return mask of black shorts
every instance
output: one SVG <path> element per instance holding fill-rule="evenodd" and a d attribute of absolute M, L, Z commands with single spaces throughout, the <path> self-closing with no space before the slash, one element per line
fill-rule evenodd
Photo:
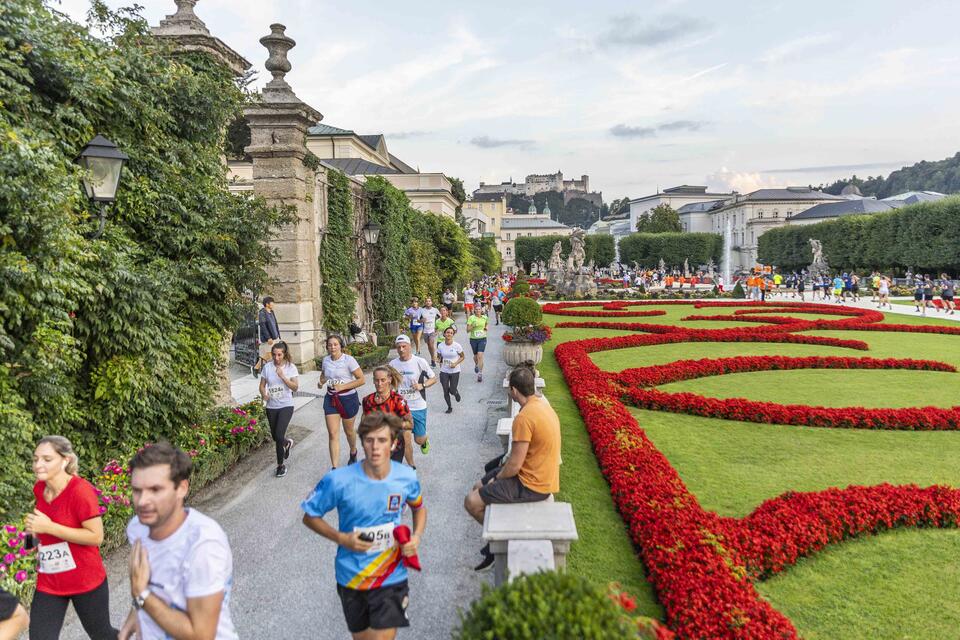
<path fill-rule="evenodd" d="M 915 301 L 919 301 L 923 300 L 923 294 L 921 293 L 915 293 L 914 295 L 914 299 Z"/>
<path fill-rule="evenodd" d="M 409 622 L 406 611 L 409 602 L 407 581 L 396 584 L 369 590 L 355 590 L 338 584 L 337 589 L 348 628 L 351 633 L 359 633 L 367 629 L 387 629 L 409 627 Z"/>
<path fill-rule="evenodd" d="M 497 313 L 501 313 L 503 308 L 503 305 L 493 304 L 493 310 Z"/>
<path fill-rule="evenodd" d="M 0 622 L 6 621 L 12 617 L 20 603 L 16 597 L 2 589 L 0 589 Z"/>
<path fill-rule="evenodd" d="M 485 505 L 494 504 L 525 503 L 542 501 L 548 498 L 550 494 L 540 493 L 529 489 L 522 484 L 517 476 L 495 480 L 495 476 L 499 473 L 501 467 L 497 467 L 486 474 L 481 481 L 483 486 L 479 489 L 479 495 Z"/>
<path fill-rule="evenodd" d="M 954 295 L 941 295 L 941 299 L 945 301 L 950 301 L 951 303 L 954 299 Z"/>
<path fill-rule="evenodd" d="M 932 293 L 925 293 L 922 298 L 926 301 L 931 301 L 935 298 L 934 297 Z"/>
<path fill-rule="evenodd" d="M 859 285 L 852 285 L 850 289 L 855 294 L 859 292 Z"/>

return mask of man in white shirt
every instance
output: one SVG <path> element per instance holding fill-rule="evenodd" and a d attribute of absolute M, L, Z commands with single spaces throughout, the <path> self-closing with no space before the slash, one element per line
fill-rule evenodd
<path fill-rule="evenodd" d="M 425 398 L 425 389 L 437 383 L 438 378 L 424 358 L 413 355 L 410 338 L 404 334 L 396 337 L 395 346 L 399 355 L 389 363 L 391 367 L 398 371 L 402 377 L 399 392 L 408 403 L 413 421 L 413 434 L 415 442 L 420 446 L 421 452 L 425 455 L 429 453 L 430 447 L 427 431 L 427 404 Z"/>
<path fill-rule="evenodd" d="M 438 339 L 436 335 L 437 328 L 436 324 L 437 320 L 440 316 L 440 312 L 432 303 L 432 298 L 427 296 L 424 305 L 421 309 L 421 320 L 423 327 L 423 337 L 428 347 L 431 367 L 436 367 L 438 360 L 436 352 L 436 344 Z"/>
<path fill-rule="evenodd" d="M 464 302 L 464 310 L 468 319 L 472 314 L 475 302 L 475 298 L 478 292 L 473 288 L 472 284 L 468 284 L 463 290 Z"/>
<path fill-rule="evenodd" d="M 133 607 L 119 634 L 119 640 L 165 640 L 169 638 L 212 638 L 216 640 L 238 640 L 228 608 L 233 579 L 232 554 L 226 534 L 214 520 L 194 509 L 184 508 L 184 501 L 188 493 L 192 461 L 186 453 L 166 442 L 147 446 L 135 455 L 129 465 L 135 517 L 128 524 L 127 535 L 132 547 L 129 570 Z"/>

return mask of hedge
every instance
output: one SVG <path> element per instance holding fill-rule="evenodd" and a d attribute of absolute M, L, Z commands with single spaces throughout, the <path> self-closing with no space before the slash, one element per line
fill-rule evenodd
<path fill-rule="evenodd" d="M 707 263 L 711 260 L 719 262 L 722 250 L 722 239 L 719 234 L 707 233 L 684 233 L 634 233 L 621 239 L 619 243 L 620 263 L 631 264 L 635 262 L 644 267 L 654 267 L 662 259 L 668 267 L 681 267 L 686 259 L 692 267 Z"/>
<path fill-rule="evenodd" d="M 870 269 L 916 270 L 957 274 L 960 269 L 960 197 L 954 196 L 939 201 L 914 204 L 889 212 L 858 216 L 847 216 L 810 225 L 790 225 L 770 230 L 760 236 L 758 243 L 758 257 L 761 263 L 775 265 L 784 269 L 798 269 L 808 267 L 812 261 L 809 239 L 814 238 L 822 241 L 825 258 L 831 267 L 839 270 Z"/>
<path fill-rule="evenodd" d="M 552 235 L 548 236 L 524 236 L 516 238 L 515 245 L 516 262 L 528 268 L 532 262 L 542 260 L 547 263 L 552 254 L 555 243 L 559 240 L 562 244 L 562 256 L 566 257 L 570 251 L 570 241 L 569 236 Z M 615 259 L 615 247 L 613 235 L 586 235 L 585 240 L 585 262 L 593 261 L 596 266 L 601 267 L 609 265 Z"/>

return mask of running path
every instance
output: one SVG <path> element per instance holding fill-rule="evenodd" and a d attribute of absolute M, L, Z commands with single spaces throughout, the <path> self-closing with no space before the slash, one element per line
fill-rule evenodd
<path fill-rule="evenodd" d="M 338 639 L 349 637 L 335 587 L 334 570 L 335 545 L 303 527 L 299 505 L 328 468 L 329 462 L 321 402 L 315 400 L 297 408 L 287 434 L 296 439 L 285 479 L 274 478 L 275 462 L 272 443 L 260 449 L 189 503 L 218 521 L 228 534 L 234 557 L 234 589 L 231 596 L 231 612 L 241 638 L 285 638 Z M 459 619 L 457 611 L 478 597 L 483 583 L 492 584 L 492 571 L 475 575 L 472 568 L 480 560 L 481 528 L 462 510 L 463 497 L 482 474 L 483 464 L 502 451 L 495 430 L 498 406 L 507 401 L 501 383 L 507 369 L 501 358 L 503 326 L 491 323 L 483 383 L 476 383 L 463 316 L 457 315 L 458 339 L 467 354 L 460 383 L 461 401 L 448 416 L 439 383 L 427 391 L 430 453 L 424 457 L 416 447 L 415 457 L 429 519 L 419 553 L 424 571 L 410 576 L 410 628 L 399 633 L 400 637 L 423 639 L 448 639 Z M 119 628 L 131 605 L 127 569 L 129 548 L 125 546 L 108 557 L 107 567 L 111 592 L 111 618 Z M 72 610 L 61 638 L 69 640 L 86 638 Z M 316 374 L 301 376 L 302 390 L 316 390 Z M 341 436 L 342 465 L 348 453 L 345 437 Z M 374 391 L 369 373 L 362 395 Z"/>

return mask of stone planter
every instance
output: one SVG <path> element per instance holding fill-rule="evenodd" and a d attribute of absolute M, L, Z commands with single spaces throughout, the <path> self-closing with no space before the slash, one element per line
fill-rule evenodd
<path fill-rule="evenodd" d="M 531 361 L 536 365 L 542 361 L 543 353 L 542 345 L 524 341 L 512 341 L 505 343 L 502 351 L 502 355 L 505 363 L 511 367 L 516 367 L 527 361 Z"/>

